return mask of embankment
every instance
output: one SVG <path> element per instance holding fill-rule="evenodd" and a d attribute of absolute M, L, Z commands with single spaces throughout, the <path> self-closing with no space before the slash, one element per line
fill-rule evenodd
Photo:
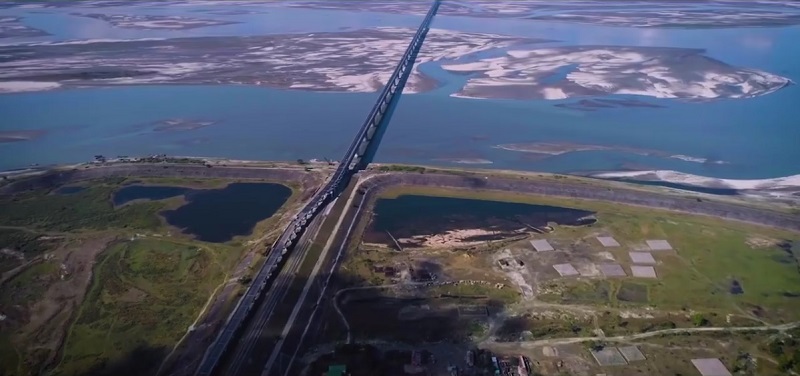
<path fill-rule="evenodd" d="M 372 177 L 369 184 L 371 188 L 367 194 L 374 195 L 392 186 L 414 186 L 514 192 L 550 196 L 604 201 L 639 206 L 656 208 L 715 217 L 800 232 L 800 216 L 728 203 L 696 198 L 599 185 L 594 186 L 585 182 L 571 182 L 567 179 L 561 182 L 531 177 L 510 178 L 488 177 L 466 174 L 455 175 L 436 173 L 386 173 Z"/>
<path fill-rule="evenodd" d="M 11 194 L 36 189 L 46 189 L 80 181 L 113 177 L 153 177 L 244 179 L 253 179 L 270 180 L 278 182 L 295 182 L 304 187 L 310 187 L 321 183 L 321 175 L 307 172 L 300 169 L 278 168 L 262 168 L 227 166 L 219 167 L 208 167 L 201 165 L 164 164 L 119 164 L 104 166 L 93 166 L 68 170 L 55 170 L 39 175 L 15 181 L 0 187 L 0 194 Z"/>

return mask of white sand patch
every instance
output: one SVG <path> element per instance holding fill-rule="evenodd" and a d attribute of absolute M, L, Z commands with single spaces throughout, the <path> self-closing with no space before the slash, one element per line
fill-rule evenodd
<path fill-rule="evenodd" d="M 61 84 L 53 82 L 43 82 L 21 81 L 8 81 L 4 82 L 0 82 L 0 93 L 7 93 L 26 92 L 41 91 L 52 90 L 61 87 Z"/>
<path fill-rule="evenodd" d="M 651 171 L 616 172 L 596 174 L 592 177 L 605 178 L 639 178 L 645 180 L 652 180 L 683 184 L 700 187 L 719 188 L 725 188 L 741 190 L 764 190 L 786 188 L 795 188 L 800 187 L 800 175 L 769 179 L 735 180 L 737 179 L 722 179 L 695 175 L 669 170 L 655 170 Z"/>
<path fill-rule="evenodd" d="M 545 88 L 541 90 L 544 97 L 544 99 L 551 100 L 565 99 L 568 98 L 567 94 L 560 88 Z"/>
<path fill-rule="evenodd" d="M 516 98 L 520 95 L 532 99 L 559 100 L 579 95 L 615 94 L 638 95 L 659 98 L 701 99 L 706 100 L 725 98 L 747 98 L 769 94 L 791 83 L 790 79 L 758 70 L 737 68 L 703 55 L 701 50 L 674 48 L 642 47 L 602 47 L 582 46 L 578 47 L 546 48 L 508 51 L 505 56 L 482 59 L 475 62 L 443 64 L 442 69 L 454 72 L 473 72 L 481 75 L 470 78 L 460 94 L 468 97 L 489 98 Z M 542 86 L 541 79 L 552 75 L 565 67 L 571 69 L 562 80 Z M 515 90 L 506 94 L 497 87 L 522 84 L 532 85 L 531 90 L 522 92 Z"/>

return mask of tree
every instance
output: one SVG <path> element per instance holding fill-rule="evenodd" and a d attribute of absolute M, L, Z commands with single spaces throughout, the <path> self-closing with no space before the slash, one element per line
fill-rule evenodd
<path fill-rule="evenodd" d="M 692 320 L 693 324 L 697 327 L 701 327 L 706 326 L 710 323 L 709 322 L 701 313 L 697 313 L 693 315 L 692 316 Z"/>

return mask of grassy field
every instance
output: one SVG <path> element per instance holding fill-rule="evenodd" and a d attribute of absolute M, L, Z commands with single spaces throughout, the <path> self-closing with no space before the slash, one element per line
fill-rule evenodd
<path fill-rule="evenodd" d="M 92 185 L 83 191 L 70 195 L 49 194 L 45 191 L 37 191 L 19 195 L 0 197 L 0 222 L 4 225 L 51 231 L 69 232 L 90 229 L 95 230 L 112 229 L 110 228 L 153 230 L 161 226 L 157 212 L 164 208 L 162 203 L 150 202 L 114 209 L 110 199 L 111 195 L 119 186 L 119 180 L 114 180 Z"/>
<path fill-rule="evenodd" d="M 141 359 L 156 368 L 161 359 L 156 355 L 164 356 L 183 334 L 192 322 L 214 288 L 223 281 L 226 268 L 218 262 L 219 254 L 234 251 L 227 249 L 214 249 L 164 240 L 147 239 L 121 243 L 104 252 L 97 264 L 89 292 L 68 335 L 63 358 L 55 373 L 59 375 L 78 375 L 89 370 L 101 371 L 106 367 L 122 360 L 140 347 L 160 350 L 152 353 L 154 359 Z"/>
<path fill-rule="evenodd" d="M 31 260 L 45 252 L 58 246 L 61 242 L 59 238 L 42 238 L 42 234 L 29 231 L 14 229 L 0 229 L 0 249 L 4 249 L 14 251 L 15 255 L 4 255 L 0 256 L 0 274 L 19 266 L 26 262 Z M 16 257 L 21 256 L 22 258 Z"/>
<path fill-rule="evenodd" d="M 185 203 L 182 196 L 160 201 L 139 201 L 115 208 L 111 201 L 112 194 L 124 184 L 168 185 L 205 189 L 221 188 L 235 181 L 220 179 L 140 178 L 109 178 L 79 183 L 85 189 L 73 194 L 56 194 L 49 190 L 37 190 L 0 198 L 0 248 L 13 249 L 13 257 L 0 257 L 0 271 L 4 272 L 34 259 L 34 264 L 3 284 L 0 294 L 0 313 L 14 313 L 0 324 L 0 375 L 23 375 L 37 372 L 48 365 L 34 360 L 52 357 L 56 352 L 45 349 L 34 350 L 29 347 L 66 332 L 64 346 L 55 360 L 58 367 L 52 373 L 58 375 L 111 374 L 140 374 L 158 367 L 160 362 L 192 324 L 214 289 L 223 282 L 246 250 L 270 242 L 270 231 L 280 226 L 281 216 L 300 200 L 300 187 L 288 185 L 294 193 L 276 215 L 257 224 L 252 235 L 237 237 L 224 244 L 202 243 L 168 226 L 158 212 L 175 208 Z M 87 272 L 77 279 L 88 281 L 88 269 L 92 271 L 91 283 L 78 291 L 88 291 L 83 301 L 59 301 L 59 289 L 65 282 L 59 278 L 60 262 L 68 263 L 68 269 L 84 268 Z M 73 318 L 56 329 L 50 327 L 47 320 L 29 325 L 27 319 L 33 308 L 44 302 L 63 306 L 62 314 Z M 101 254 L 93 262 L 80 255 L 92 239 L 118 239 L 110 248 L 91 246 Z M 40 261 L 35 258 L 46 253 L 55 259 Z"/>
<path fill-rule="evenodd" d="M 615 259 L 622 261 L 628 260 L 627 252 L 634 246 L 643 244 L 646 239 L 667 239 L 677 251 L 662 254 L 656 253 L 658 280 L 627 279 L 603 281 L 578 279 L 554 282 L 565 289 L 559 296 L 543 296 L 544 299 L 580 304 L 597 304 L 618 307 L 633 305 L 644 305 L 665 310 L 692 310 L 740 314 L 778 323 L 800 320 L 800 275 L 797 263 L 790 253 L 776 244 L 785 241 L 800 241 L 800 234 L 782 231 L 714 218 L 587 200 L 567 199 L 499 192 L 489 192 L 421 187 L 395 187 L 383 192 L 381 198 L 395 198 L 406 194 L 478 199 L 559 206 L 593 211 L 597 212 L 598 224 L 586 227 L 561 226 L 546 238 L 564 239 L 568 242 L 591 237 L 601 232 L 611 234 L 624 246 L 614 252 Z M 745 292 L 739 295 L 730 294 L 729 287 L 733 279 L 740 282 Z M 635 301 L 646 297 L 646 301 Z"/>

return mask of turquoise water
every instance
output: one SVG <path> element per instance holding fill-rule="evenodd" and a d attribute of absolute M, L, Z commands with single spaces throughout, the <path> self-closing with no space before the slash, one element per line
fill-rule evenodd
<path fill-rule="evenodd" d="M 439 89 L 428 93 L 403 96 L 377 157 L 377 161 L 432 164 L 447 158 L 482 158 L 494 161 L 492 167 L 559 172 L 614 170 L 631 167 L 677 170 L 707 176 L 731 178 L 765 178 L 800 174 L 800 105 L 800 89 L 796 84 L 771 95 L 752 99 L 694 103 L 644 98 L 667 108 L 617 108 L 588 113 L 554 107 L 562 101 L 514 101 L 458 99 L 449 97 L 467 78 L 447 73 L 434 63 L 420 68 L 443 83 Z M 376 94 L 317 93 L 238 86 L 151 86 L 102 88 L 0 95 L 0 130 L 43 129 L 49 133 L 34 141 L 0 144 L 0 169 L 20 168 L 33 163 L 43 164 L 85 161 L 96 155 L 138 155 L 158 153 L 256 159 L 339 158 L 370 109 Z M 433 27 L 556 39 L 555 45 L 624 45 L 704 48 L 708 55 L 732 65 L 762 69 L 800 82 L 800 32 L 799 27 L 696 30 L 619 28 L 560 23 L 439 16 Z M 236 19 L 244 23 L 182 31 L 148 31 L 116 29 L 100 21 L 68 15 L 78 9 L 51 9 L 38 13 L 21 9 L 1 10 L 0 14 L 25 15 L 27 23 L 50 32 L 53 36 L 0 42 L 39 41 L 221 35 L 248 35 L 293 32 L 334 31 L 346 27 L 401 26 L 416 27 L 421 17 L 378 13 L 269 8 L 266 14 L 238 16 L 205 15 L 188 5 L 177 11 L 169 8 L 100 10 L 104 13 L 178 14 L 217 19 Z M 571 153 L 542 160 L 529 159 L 525 154 L 492 148 L 499 143 L 565 142 L 641 148 L 730 162 L 721 166 L 611 151 Z M 152 123 L 172 118 L 217 122 L 213 126 L 184 132 L 155 132 Z"/>

